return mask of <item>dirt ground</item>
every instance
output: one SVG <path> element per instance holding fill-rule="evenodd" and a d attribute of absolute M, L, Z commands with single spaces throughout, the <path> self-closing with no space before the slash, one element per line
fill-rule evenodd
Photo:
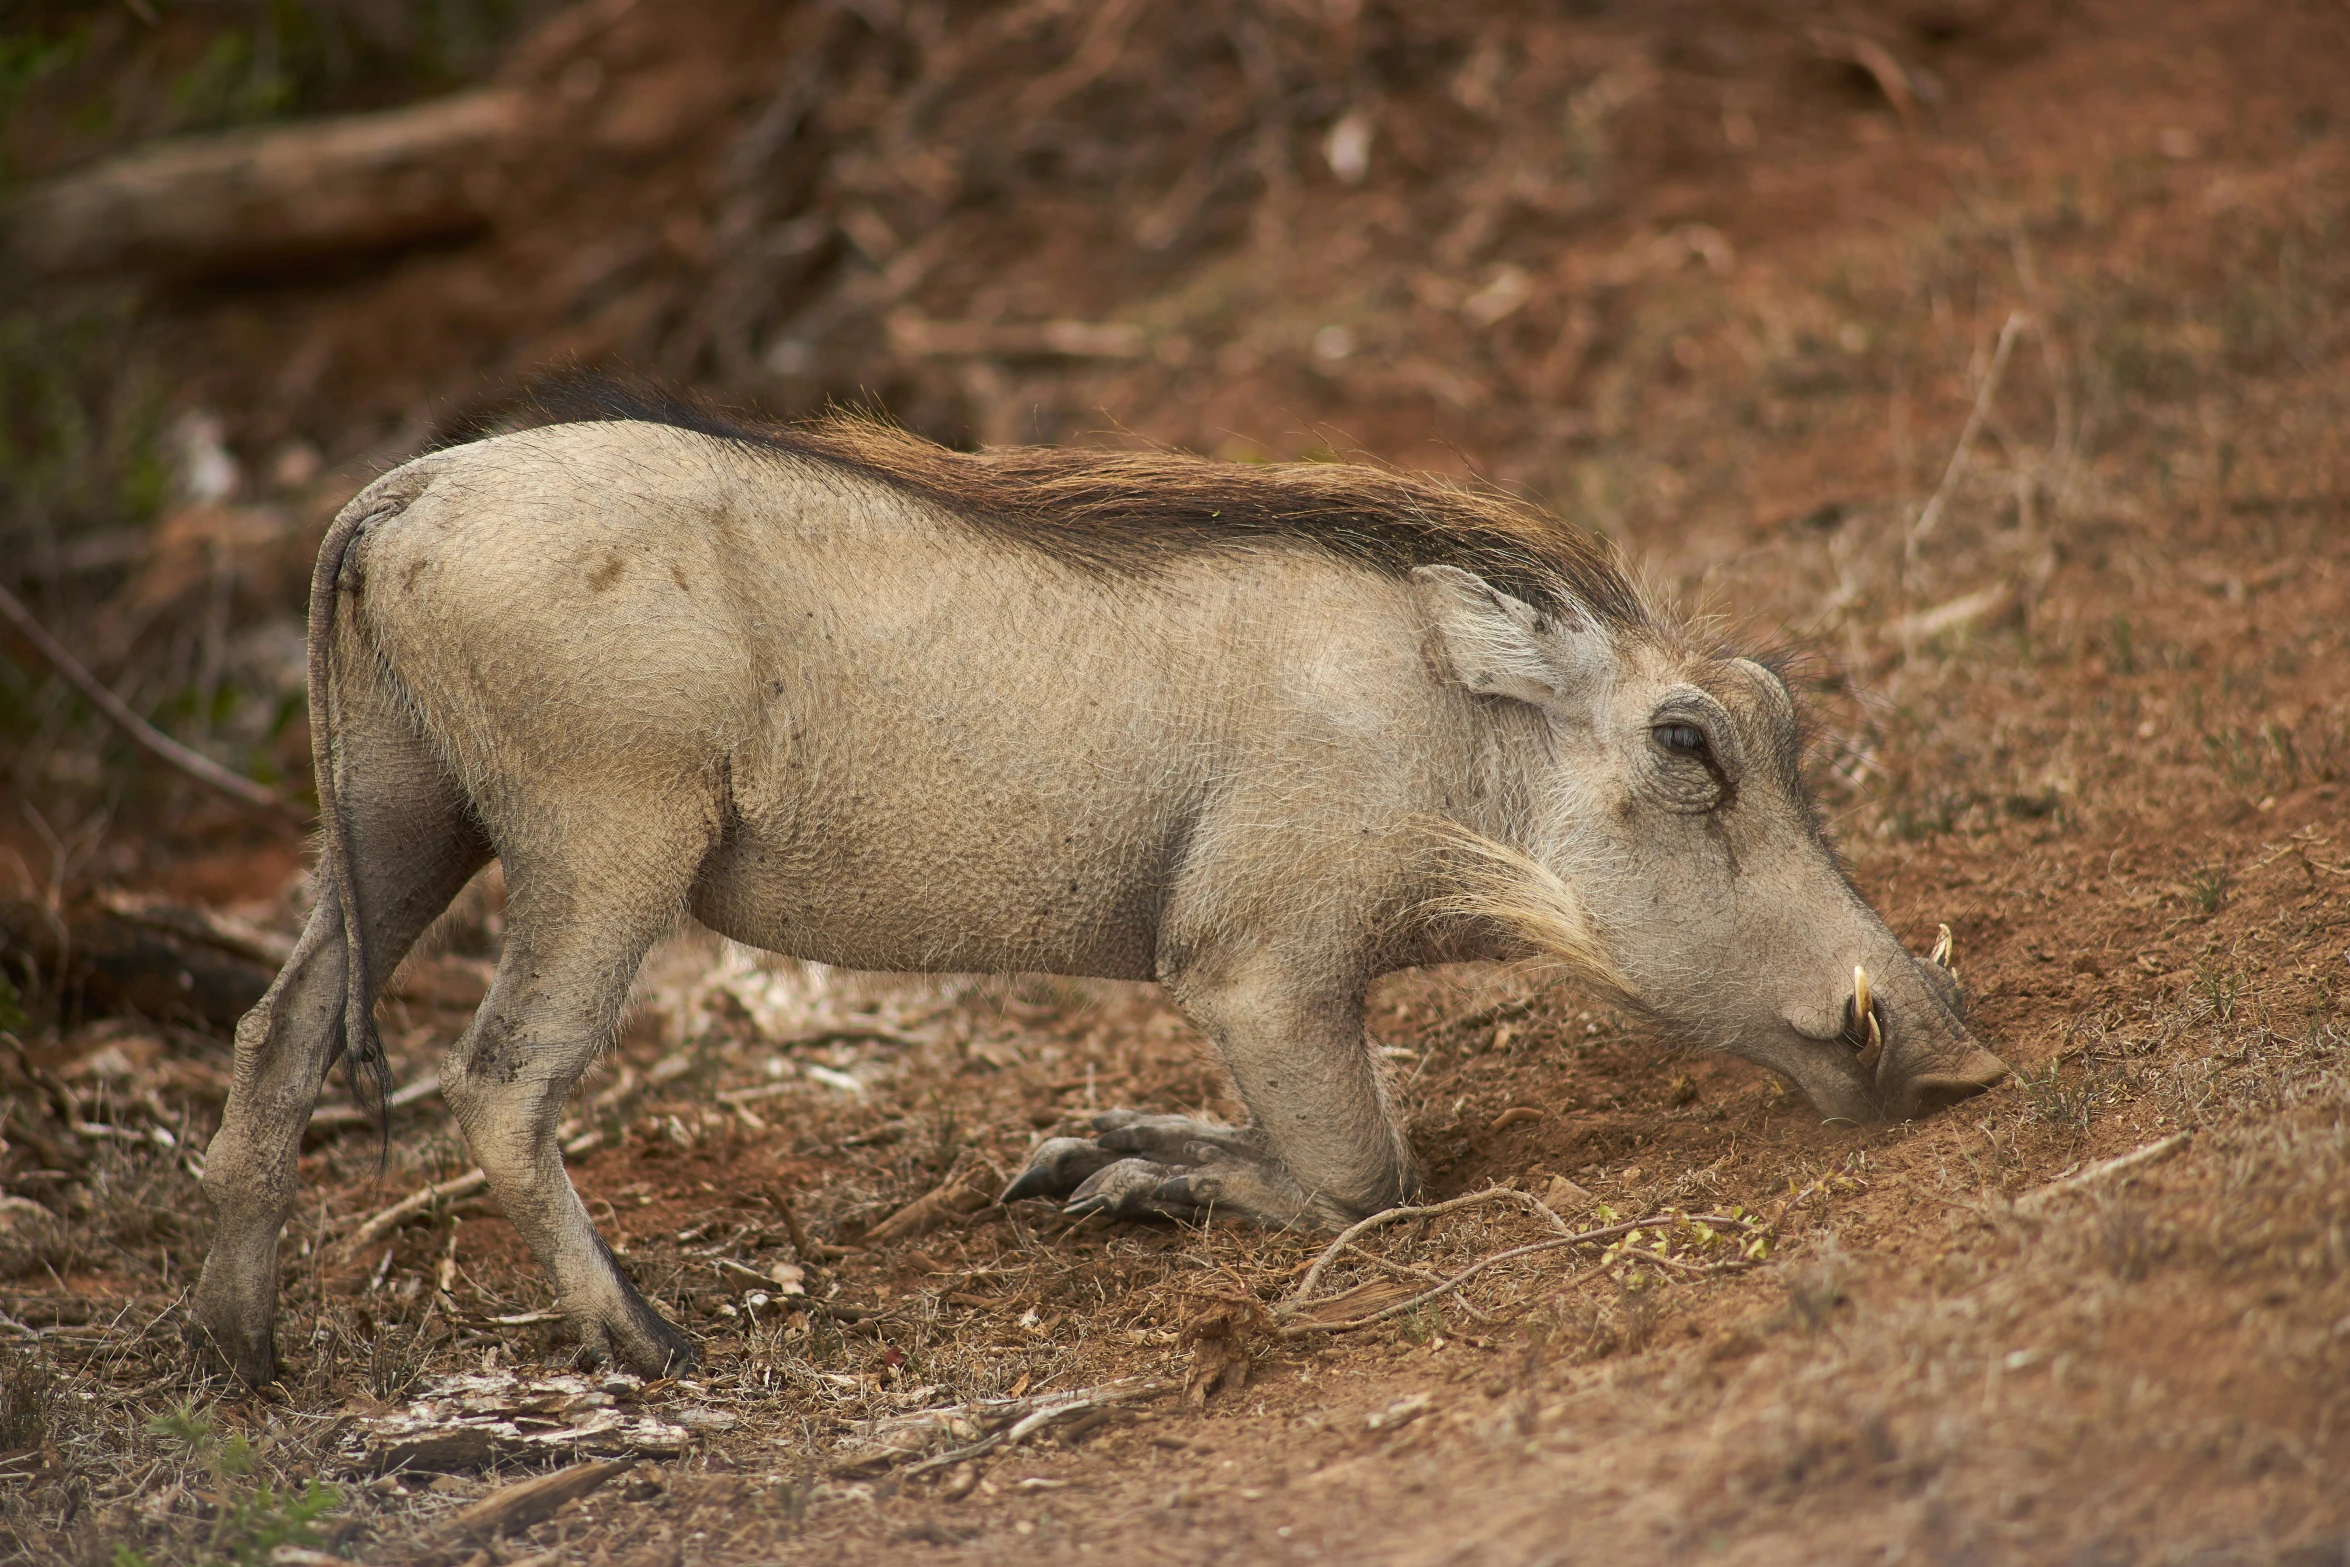
<path fill-rule="evenodd" d="M 1703 1056 L 1545 974 L 1466 967 L 1380 981 L 1372 1024 L 1438 1200 L 1502 1185 L 1549 1200 L 1578 1229 L 1661 1215 L 1637 1244 L 1541 1251 L 1361 1330 L 1284 1310 L 1327 1238 L 1087 1221 L 956 1198 L 1018 1167 L 1034 1138 L 1094 1107 L 1238 1110 L 1202 1041 L 1150 986 L 827 974 L 681 932 L 650 963 L 621 1045 L 579 1091 L 574 1179 L 627 1267 L 706 1351 L 694 1377 L 628 1394 L 692 1438 L 523 1530 L 476 1545 L 449 1521 L 529 1468 L 374 1476 L 348 1459 L 354 1433 L 440 1375 L 566 1365 L 541 1278 L 491 1205 L 460 1192 L 353 1246 L 367 1215 L 472 1167 L 436 1099 L 401 1112 L 386 1157 L 359 1131 L 314 1136 L 284 1257 L 283 1382 L 256 1394 L 199 1379 L 177 1337 L 207 1223 L 194 1172 L 227 1083 L 224 1032 L 155 1018 L 58 1014 L 29 979 L 4 1059 L 0 1547 L 25 1560 L 369 1562 L 690 1564 L 1060 1560 L 1385 1563 L 2350 1561 L 2350 687 L 2350 13 L 2315 5 L 1917 3 L 1785 14 L 1749 7 L 1230 7 L 790 8 L 596 3 L 523 35 L 496 71 L 574 88 L 582 124 L 484 235 L 299 277 L 178 283 L 145 296 L 149 364 L 185 406 L 215 409 L 289 560 L 368 473 L 496 407 L 528 372 L 570 360 L 632 365 L 785 414 L 860 395 L 942 439 L 1153 440 L 1255 461 L 1359 453 L 1513 485 L 1609 537 L 1724 638 L 1793 659 L 1814 723 L 1812 776 L 1858 885 L 1918 951 L 1948 924 L 1977 1030 L 2016 1077 L 1942 1117 L 1876 1131 L 1826 1125 L 1766 1072 Z M 76 731 L 44 718 L 24 732 L 0 875 L 59 905 L 100 884 L 208 905 L 267 932 L 298 928 L 302 842 L 123 762 L 67 767 Z M 433 1072 L 497 948 L 495 883 L 470 893 L 383 1007 L 400 1081 Z M 1541 1215 L 1501 1199 L 1383 1232 L 1330 1278 L 1360 1306 L 1543 1235 Z M 945 1464 L 970 1431 L 909 1416 L 1120 1384 L 1148 1395 Z M 112 586 L 44 588 L 58 613 L 160 604 L 119 646 L 166 648 L 200 596 L 149 564 Z M 1118 324 L 1117 353 L 941 352 L 944 325 Z M 238 625 L 291 613 L 283 568 L 257 564 L 222 601 Z M 78 156 L 33 98 L 15 137 L 18 163 Z M 301 766 L 300 723 L 218 743 Z M 891 1238 L 890 1217 L 937 1190 L 943 1222 Z M 1358 179 L 1339 131 L 1357 113 L 1371 129 Z M 1699 1213 L 1763 1244 L 1699 1246 Z"/>

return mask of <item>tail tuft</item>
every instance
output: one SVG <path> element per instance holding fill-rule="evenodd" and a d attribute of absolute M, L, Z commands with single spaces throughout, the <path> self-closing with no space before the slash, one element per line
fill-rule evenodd
<path fill-rule="evenodd" d="M 379 1143 L 379 1176 L 388 1166 L 390 1111 L 389 1099 L 394 1090 L 394 1078 L 379 1036 L 370 1025 L 357 1049 L 347 1048 L 343 1056 L 345 1082 L 354 1102 L 376 1127 Z"/>

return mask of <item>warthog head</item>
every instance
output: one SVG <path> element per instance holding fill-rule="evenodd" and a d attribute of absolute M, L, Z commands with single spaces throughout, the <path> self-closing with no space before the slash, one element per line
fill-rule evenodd
<path fill-rule="evenodd" d="M 1801 770 L 1801 734 L 1793 698 L 1778 675 L 1749 659 L 1699 654 L 1648 628 L 1615 626 L 1567 606 L 1541 611 L 1456 568 L 1435 565 L 1415 573 L 1451 674 L 1475 691 L 1538 711 L 1531 826 L 1514 833 L 1526 853 L 1465 833 L 1453 841 L 1464 890 L 1454 906 L 1516 927 L 1532 946 L 1609 985 L 1691 1041 L 1757 1062 L 1791 1078 L 1824 1115 L 1863 1123 L 1925 1115 L 1994 1086 L 2008 1071 L 1962 1022 L 1947 928 L 1928 959 L 1913 957 L 1854 889 L 1827 841 Z"/>

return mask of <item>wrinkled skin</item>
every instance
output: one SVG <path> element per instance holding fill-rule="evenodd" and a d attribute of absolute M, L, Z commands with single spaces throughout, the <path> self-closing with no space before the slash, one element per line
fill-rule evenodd
<path fill-rule="evenodd" d="M 232 1089 L 204 1177 L 218 1223 L 192 1312 L 197 1344 L 255 1383 L 273 1376 L 276 1257 L 302 1128 L 340 1042 L 357 902 L 365 1006 L 427 923 L 492 855 L 502 860 L 510 899 L 497 979 L 443 1068 L 443 1090 L 499 1204 L 547 1270 L 584 1349 L 653 1375 L 691 1363 L 692 1348 L 620 1271 L 567 1179 L 554 1132 L 566 1094 L 612 1035 L 644 951 L 684 911 L 736 940 L 845 967 L 1155 978 L 1217 1044 L 1252 1117 L 1245 1128 L 1123 1110 L 1042 1147 L 1007 1195 L 1064 1198 L 1073 1210 L 1332 1226 L 1409 1198 L 1418 1174 L 1363 1032 L 1363 988 L 1377 973 L 1428 962 L 1530 955 L 1525 934 L 1469 909 L 1428 916 L 1453 888 L 1425 828 L 1439 818 L 1540 859 L 1580 893 L 1633 999 L 1690 1038 L 1785 1072 L 1825 1114 L 1861 1122 L 1919 1114 L 1992 1084 L 2004 1069 L 1968 1037 L 1941 972 L 1910 958 L 1850 888 L 1812 822 L 1797 773 L 1793 706 L 1767 670 L 1682 649 L 1669 631 L 1532 610 L 1451 566 L 1390 577 L 1300 548 L 1202 552 L 1112 583 L 972 532 L 871 482 L 653 424 L 561 425 L 421 458 L 362 493 L 330 533 L 314 633 L 333 733 L 331 851 L 347 855 L 355 901 L 330 879 L 288 966 L 239 1029 Z M 1879 1050 L 1852 1009 L 1855 966 L 1872 975 Z"/>
<path fill-rule="evenodd" d="M 1782 1072 L 1828 1117 L 1864 1123 L 1926 1115 L 1979 1092 L 2005 1075 L 2005 1066 L 1975 1043 L 1957 1013 L 1957 985 L 1947 969 L 1912 957 L 1853 889 L 1815 825 L 1800 773 L 1800 740 L 1793 703 L 1779 677 L 1752 661 L 1691 658 L 1652 648 L 1622 650 L 1616 679 L 1573 688 L 1565 697 L 1534 694 L 1561 749 L 1551 797 L 1557 826 L 1539 855 L 1580 893 L 1641 1004 L 1688 1037 Z M 1870 975 L 1883 1045 L 1873 1070 L 1865 1067 L 1852 1006 L 1854 969 Z M 1660 742 L 1661 731 L 1697 729 L 1704 746 L 1690 751 Z M 1588 656 L 1552 637 L 1545 654 L 1556 663 Z"/>

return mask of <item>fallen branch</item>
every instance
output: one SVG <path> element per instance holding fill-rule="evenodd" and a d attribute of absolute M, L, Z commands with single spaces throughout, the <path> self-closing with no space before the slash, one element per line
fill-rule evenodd
<path fill-rule="evenodd" d="M 548 1474 L 505 1486 L 457 1514 L 440 1532 L 450 1541 L 487 1541 L 534 1526 L 573 1500 L 586 1495 L 632 1466 L 627 1458 L 575 1464 Z"/>
<path fill-rule="evenodd" d="M 2020 1214 L 2037 1212 L 2059 1197 L 2167 1159 L 2187 1145 L 2192 1136 L 2191 1132 L 2181 1131 L 2124 1154 L 2095 1163 L 2074 1174 L 2039 1187 L 2016 1200 L 2015 1208 Z"/>
<path fill-rule="evenodd" d="M 131 741 L 154 758 L 242 804 L 264 810 L 297 827 L 310 827 L 311 817 L 273 790 L 230 770 L 168 736 L 137 715 L 60 644 L 13 593 L 0 586 L 0 615 L 12 623 L 43 658 Z"/>
<path fill-rule="evenodd" d="M 353 1469 L 371 1473 L 454 1472 L 507 1462 L 541 1465 L 550 1460 L 674 1458 L 691 1444 L 688 1425 L 661 1418 L 644 1404 L 644 1380 L 625 1373 L 527 1375 L 510 1372 L 460 1373 L 437 1379 L 399 1406 L 357 1417 L 338 1443 L 344 1461 Z M 456 1529 L 488 1536 L 491 1527 L 528 1527 L 532 1508 L 549 1504 L 548 1492 L 494 1492 L 474 1514 L 457 1516 Z"/>
<path fill-rule="evenodd" d="M 343 1243 L 347 1251 L 357 1252 L 410 1217 L 439 1202 L 459 1200 L 479 1193 L 487 1187 L 487 1177 L 484 1171 L 476 1169 L 468 1174 L 425 1187 L 366 1219 Z M 562 1150 L 566 1156 L 575 1157 L 599 1145 L 602 1139 L 601 1131 L 589 1130 L 565 1143 Z"/>
<path fill-rule="evenodd" d="M 14 946 L 58 979 L 64 1004 L 88 1016 L 134 1014 L 158 1020 L 229 1030 L 265 993 L 277 965 L 259 961 L 209 934 L 198 934 L 202 911 L 184 910 L 185 922 L 170 921 L 152 909 L 135 919 L 115 910 L 116 899 L 102 892 L 57 910 L 31 899 L 0 898 L 0 947 Z"/>
<path fill-rule="evenodd" d="M 161 898 L 102 888 L 92 899 L 99 907 L 123 921 L 210 946 L 275 970 L 292 956 L 295 940 L 203 906 L 175 904 Z"/>
<path fill-rule="evenodd" d="M 157 141 L 31 189 L 6 211 L 6 249 L 30 269 L 53 275 L 128 268 L 182 275 L 201 275 L 402 244 L 482 228 L 494 216 L 503 192 L 502 169 L 526 155 L 541 124 L 538 108 L 524 92 L 490 87 L 394 110 Z"/>

